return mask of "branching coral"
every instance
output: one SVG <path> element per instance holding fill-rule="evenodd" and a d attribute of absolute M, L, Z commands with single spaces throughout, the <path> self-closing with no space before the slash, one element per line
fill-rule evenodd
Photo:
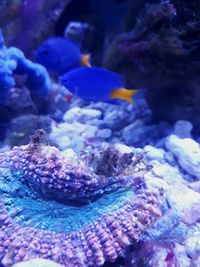
<path fill-rule="evenodd" d="M 36 134 L 28 146 L 15 147 L 9 152 L 0 153 L 0 192 L 1 196 L 0 205 L 0 260 L 7 267 L 17 262 L 39 257 L 53 260 L 65 266 L 102 266 L 105 261 L 113 262 L 120 256 L 124 255 L 126 247 L 139 239 L 144 230 L 160 216 L 158 192 L 151 191 L 144 186 L 137 187 L 141 182 L 140 172 L 137 172 L 137 164 L 135 164 L 135 174 L 125 176 L 117 175 L 112 177 L 95 174 L 92 168 L 87 166 L 81 159 L 71 160 L 57 149 L 40 143 L 40 139 L 44 137 L 41 130 L 41 137 Z"/>
<path fill-rule="evenodd" d="M 43 95 L 47 95 L 51 87 L 50 79 L 46 70 L 43 66 L 32 62 L 25 57 L 22 51 L 14 47 L 7 48 L 4 43 L 4 38 L 0 32 L 0 92 L 1 100 L 7 90 L 15 86 L 14 74 L 27 75 L 27 79 L 26 82 L 27 86 L 31 89 L 32 93 L 37 93 Z"/>

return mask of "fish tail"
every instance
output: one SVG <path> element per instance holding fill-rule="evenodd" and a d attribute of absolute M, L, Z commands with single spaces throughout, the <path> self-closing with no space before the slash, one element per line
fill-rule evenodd
<path fill-rule="evenodd" d="M 80 61 L 82 66 L 92 67 L 91 66 L 90 61 L 91 55 L 89 54 L 84 54 L 86 55 L 82 55 Z"/>
<path fill-rule="evenodd" d="M 135 90 L 121 89 L 113 89 L 111 94 L 111 98 L 114 99 L 122 99 L 126 101 L 130 104 L 133 104 L 133 96 L 140 90 L 133 89 Z"/>

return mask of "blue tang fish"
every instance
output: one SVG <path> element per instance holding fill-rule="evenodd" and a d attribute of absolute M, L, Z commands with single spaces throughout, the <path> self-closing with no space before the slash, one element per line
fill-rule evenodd
<path fill-rule="evenodd" d="M 133 98 L 132 100 L 133 95 L 139 91 L 137 90 L 131 90 L 125 89 L 125 81 L 123 77 L 115 73 L 105 69 L 97 67 L 93 67 L 89 68 L 85 67 L 80 67 L 65 74 L 60 78 L 60 82 L 72 93 L 77 95 L 81 98 L 85 100 L 98 101 L 106 102 L 110 102 L 113 100 L 121 99 L 126 101 L 129 103 L 133 103 Z"/>
<path fill-rule="evenodd" d="M 79 46 L 74 42 L 70 40 L 59 37 L 53 37 L 44 41 L 36 51 L 35 56 L 36 60 L 48 70 L 58 74 L 61 75 L 75 68 L 77 68 L 81 66 L 81 65 L 86 66 L 91 66 L 89 62 L 91 56 L 87 54 L 82 56 Z"/>

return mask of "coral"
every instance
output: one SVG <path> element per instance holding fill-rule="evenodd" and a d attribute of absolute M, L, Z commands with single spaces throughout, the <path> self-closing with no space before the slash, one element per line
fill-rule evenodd
<path fill-rule="evenodd" d="M 73 158 L 55 148 L 44 144 L 45 131 L 40 130 L 35 133 L 29 145 L 14 148 L 10 151 L 1 153 L 0 158 L 0 191 L 1 195 L 0 206 L 0 260 L 7 267 L 18 262 L 29 260 L 36 257 L 52 260 L 65 266 L 101 266 L 106 262 L 113 262 L 120 256 L 124 256 L 127 246 L 137 241 L 146 228 L 161 215 L 159 207 L 159 195 L 157 191 L 146 188 L 143 178 L 144 170 L 140 170 L 140 161 L 131 163 L 134 169 L 128 174 L 121 174 L 110 176 L 97 174 L 92 167 L 87 165 L 85 161 L 78 157 Z"/>
<path fill-rule="evenodd" d="M 7 48 L 4 43 L 3 35 L 0 33 L 0 67 L 1 65 L 0 72 L 0 89 L 1 101 L 3 101 L 3 96 L 5 99 L 5 95 L 8 90 L 15 86 L 15 81 L 14 74 L 27 75 L 26 83 L 28 88 L 31 89 L 32 94 L 37 94 L 45 96 L 48 94 L 51 87 L 51 82 L 48 74 L 45 68 L 38 64 L 32 62 L 25 57 L 22 51 L 14 47 Z"/>
<path fill-rule="evenodd" d="M 27 146 L 15 147 L 8 154 L 5 154 L 6 161 L 4 164 L 13 170 L 18 172 L 27 179 L 28 183 L 32 184 L 47 197 L 66 200 L 71 199 L 93 198 L 106 192 L 110 192 L 123 186 L 128 187 L 132 186 L 134 181 L 133 177 L 137 172 L 129 177 L 125 176 L 122 171 L 135 162 L 135 165 L 141 161 L 140 157 L 133 162 L 133 153 L 128 154 L 121 158 L 116 151 L 108 149 L 99 154 L 98 159 L 94 164 L 94 154 L 92 159 L 88 155 L 86 161 L 95 166 L 91 171 L 81 160 L 74 162 L 65 158 L 63 154 L 56 148 L 40 144 L 40 136 L 46 136 L 45 132 L 36 132 L 32 139 L 31 144 Z M 2 154 L 1 161 L 4 161 L 4 157 Z M 37 165 L 42 166 L 37 169 Z"/>

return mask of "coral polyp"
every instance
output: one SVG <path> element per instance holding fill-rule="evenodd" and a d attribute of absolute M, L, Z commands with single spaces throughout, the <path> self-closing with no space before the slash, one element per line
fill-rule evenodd
<path fill-rule="evenodd" d="M 7 267 L 15 263 L 38 257 L 53 260 L 65 266 L 101 266 L 106 262 L 113 262 L 119 257 L 124 255 L 126 247 L 139 239 L 144 230 L 160 216 L 159 203 L 159 194 L 148 189 L 144 186 L 138 187 L 142 180 L 130 175 L 118 175 L 111 177 L 96 174 L 93 168 L 88 166 L 79 157 L 72 159 L 56 148 L 43 144 L 31 144 L 14 148 L 10 151 L 0 154 L 0 192 L 1 196 L 0 205 L 0 260 Z"/>

